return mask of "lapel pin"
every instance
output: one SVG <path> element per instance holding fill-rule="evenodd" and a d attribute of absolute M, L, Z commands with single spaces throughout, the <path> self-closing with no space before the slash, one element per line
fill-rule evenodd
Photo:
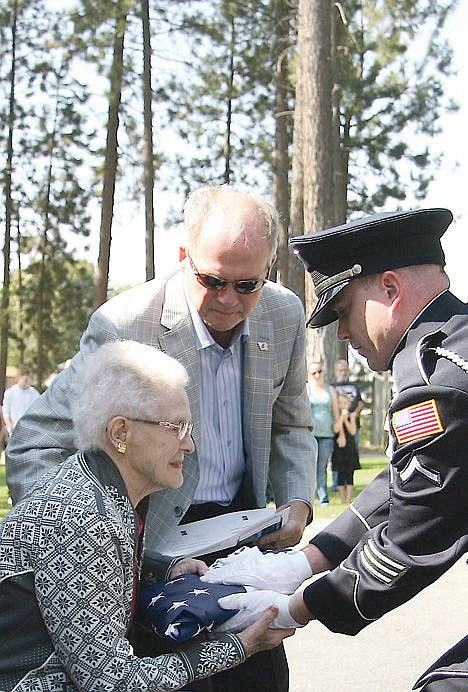
<path fill-rule="evenodd" d="M 264 342 L 260 341 L 256 343 L 260 351 L 268 351 L 268 349 L 269 347 L 267 342 Z"/>

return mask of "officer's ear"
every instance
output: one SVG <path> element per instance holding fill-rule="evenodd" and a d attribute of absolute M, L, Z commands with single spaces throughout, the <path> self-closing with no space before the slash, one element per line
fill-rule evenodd
<path fill-rule="evenodd" d="M 381 287 L 385 295 L 386 301 L 389 307 L 399 302 L 401 295 L 402 284 L 400 275 L 397 270 L 387 270 L 381 274 Z"/>

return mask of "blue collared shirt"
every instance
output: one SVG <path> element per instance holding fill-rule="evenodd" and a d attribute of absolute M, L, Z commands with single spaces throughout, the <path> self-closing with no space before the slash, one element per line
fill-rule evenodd
<path fill-rule="evenodd" d="M 245 471 L 245 457 L 243 445 L 242 416 L 242 391 L 243 343 L 249 336 L 248 318 L 237 327 L 229 347 L 224 348 L 215 342 L 196 310 L 187 296 L 187 300 L 195 332 L 195 342 L 199 358 L 200 376 L 201 442 L 198 452 L 200 476 L 193 500 L 194 504 L 213 502 L 226 505 L 231 503 L 238 491 Z"/>

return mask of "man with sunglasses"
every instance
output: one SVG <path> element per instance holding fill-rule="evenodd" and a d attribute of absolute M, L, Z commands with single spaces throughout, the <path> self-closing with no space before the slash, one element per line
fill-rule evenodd
<path fill-rule="evenodd" d="M 20 422 L 7 451 L 7 481 L 15 503 L 49 466 L 52 457 L 58 464 L 74 451 L 69 396 L 69 382 L 78 365 L 106 340 L 130 339 L 148 343 L 178 359 L 189 373 L 188 393 L 192 415 L 195 451 L 185 459 L 182 489 L 158 492 L 158 503 L 150 503 L 146 522 L 145 557 L 156 580 L 170 575 L 171 567 L 151 551 L 152 541 L 182 521 L 198 520 L 227 512 L 265 506 L 267 482 L 272 488 L 277 506 L 290 505 L 288 522 L 277 531 L 261 538 L 260 547 L 278 549 L 296 545 L 311 515 L 315 473 L 316 443 L 311 432 L 312 423 L 306 391 L 305 323 L 302 305 L 293 293 L 267 279 L 275 259 L 278 237 L 278 214 L 264 199 L 224 186 L 200 188 L 189 196 L 184 209 L 185 240 L 184 255 L 180 270 L 163 280 L 153 280 L 110 299 L 93 314 L 76 356 Z M 189 690 L 203 690 L 285 692 L 288 688 L 288 669 L 283 647 L 261 653 L 234 670 L 193 686 Z M 144 656 L 143 643 L 154 656 L 153 642 L 137 640 L 137 653 Z"/>

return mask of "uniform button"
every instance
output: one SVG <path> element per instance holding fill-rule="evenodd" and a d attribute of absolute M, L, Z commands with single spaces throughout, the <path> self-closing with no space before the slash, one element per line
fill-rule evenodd
<path fill-rule="evenodd" d="M 183 512 L 182 508 L 180 506 L 176 506 L 174 509 L 175 515 L 178 517 L 182 516 Z"/>

